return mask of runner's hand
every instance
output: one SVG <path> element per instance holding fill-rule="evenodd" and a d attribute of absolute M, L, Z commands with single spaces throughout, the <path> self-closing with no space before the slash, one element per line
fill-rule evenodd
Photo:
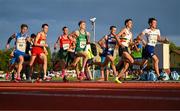
<path fill-rule="evenodd" d="M 126 47 L 122 44 L 121 43 L 121 48 L 125 48 Z"/>
<path fill-rule="evenodd" d="M 48 44 L 44 44 L 44 47 L 48 47 Z"/>
<path fill-rule="evenodd" d="M 10 57 L 14 57 L 14 52 L 13 50 L 10 54 Z"/>
<path fill-rule="evenodd" d="M 169 41 L 166 37 L 164 40 L 164 43 L 169 43 Z"/>
<path fill-rule="evenodd" d="M 58 46 L 58 44 L 56 42 L 54 45 L 54 50 L 56 50 Z"/>
<path fill-rule="evenodd" d="M 10 45 L 8 43 L 6 46 L 7 51 L 10 47 Z"/>

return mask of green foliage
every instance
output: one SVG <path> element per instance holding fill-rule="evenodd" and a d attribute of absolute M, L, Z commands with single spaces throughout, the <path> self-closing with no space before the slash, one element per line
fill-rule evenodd
<path fill-rule="evenodd" d="M 4 71 L 8 71 L 8 65 L 9 63 L 11 50 L 6 50 L 8 51 L 4 50 L 0 50 L 0 70 Z"/>
<path fill-rule="evenodd" d="M 48 53 L 47 60 L 48 65 L 47 63 L 48 67 L 48 70 L 52 69 L 51 54 L 51 51 L 49 47 L 47 49 Z"/>
<path fill-rule="evenodd" d="M 177 46 L 172 42 L 170 42 L 170 47 L 169 45 L 170 51 L 177 49 Z"/>

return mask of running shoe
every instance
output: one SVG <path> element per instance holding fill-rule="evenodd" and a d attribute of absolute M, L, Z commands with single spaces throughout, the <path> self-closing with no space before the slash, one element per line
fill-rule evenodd
<path fill-rule="evenodd" d="M 165 80 L 163 79 L 167 77 L 165 76 L 160 75 L 158 78 L 158 80 Z"/>
<path fill-rule="evenodd" d="M 8 80 L 9 78 L 9 73 L 6 73 L 5 79 Z"/>
<path fill-rule="evenodd" d="M 80 72 L 80 74 L 78 74 L 84 78 L 86 77 L 84 72 Z"/>
<path fill-rule="evenodd" d="M 121 83 L 122 83 L 117 76 L 116 78 L 115 76 L 115 81 L 114 79 L 115 82 L 120 84 Z"/>

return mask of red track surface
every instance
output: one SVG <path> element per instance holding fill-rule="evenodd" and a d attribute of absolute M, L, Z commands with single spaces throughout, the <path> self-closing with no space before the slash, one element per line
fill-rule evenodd
<path fill-rule="evenodd" d="M 127 109 L 180 109 L 180 83 L 125 83 L 121 84 L 109 83 L 18 83 L 0 82 L 0 109 L 58 109 L 91 109 L 89 110 L 98 109 Z"/>

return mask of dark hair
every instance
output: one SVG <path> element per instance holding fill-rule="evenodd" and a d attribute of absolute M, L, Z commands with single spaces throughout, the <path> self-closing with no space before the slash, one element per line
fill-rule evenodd
<path fill-rule="evenodd" d="M 124 23 L 125 26 L 129 21 L 132 21 L 132 19 L 126 19 Z"/>
<path fill-rule="evenodd" d="M 151 22 L 152 24 L 152 21 L 155 21 L 153 20 L 158 21 L 154 18 L 149 18 L 148 22 L 149 26 Z"/>
<path fill-rule="evenodd" d="M 83 23 L 86 23 L 86 21 L 82 20 L 81 21 L 80 20 L 78 24 L 79 26 Z"/>
<path fill-rule="evenodd" d="M 29 28 L 28 27 L 28 25 L 26 24 L 22 24 L 21 27 L 21 29 L 25 27 Z"/>
<path fill-rule="evenodd" d="M 42 27 L 43 28 L 46 26 L 48 26 L 48 24 L 43 24 Z"/>
<path fill-rule="evenodd" d="M 125 25 L 130 21 L 132 21 L 132 19 L 126 19 L 124 23 Z"/>
<path fill-rule="evenodd" d="M 64 26 L 62 29 L 63 31 L 67 28 L 69 27 Z"/>
<path fill-rule="evenodd" d="M 31 38 L 35 38 L 36 36 L 37 35 L 33 33 L 32 35 L 31 33 Z"/>
<path fill-rule="evenodd" d="M 110 26 L 110 30 L 113 30 L 111 29 L 116 28 L 116 26 Z"/>

